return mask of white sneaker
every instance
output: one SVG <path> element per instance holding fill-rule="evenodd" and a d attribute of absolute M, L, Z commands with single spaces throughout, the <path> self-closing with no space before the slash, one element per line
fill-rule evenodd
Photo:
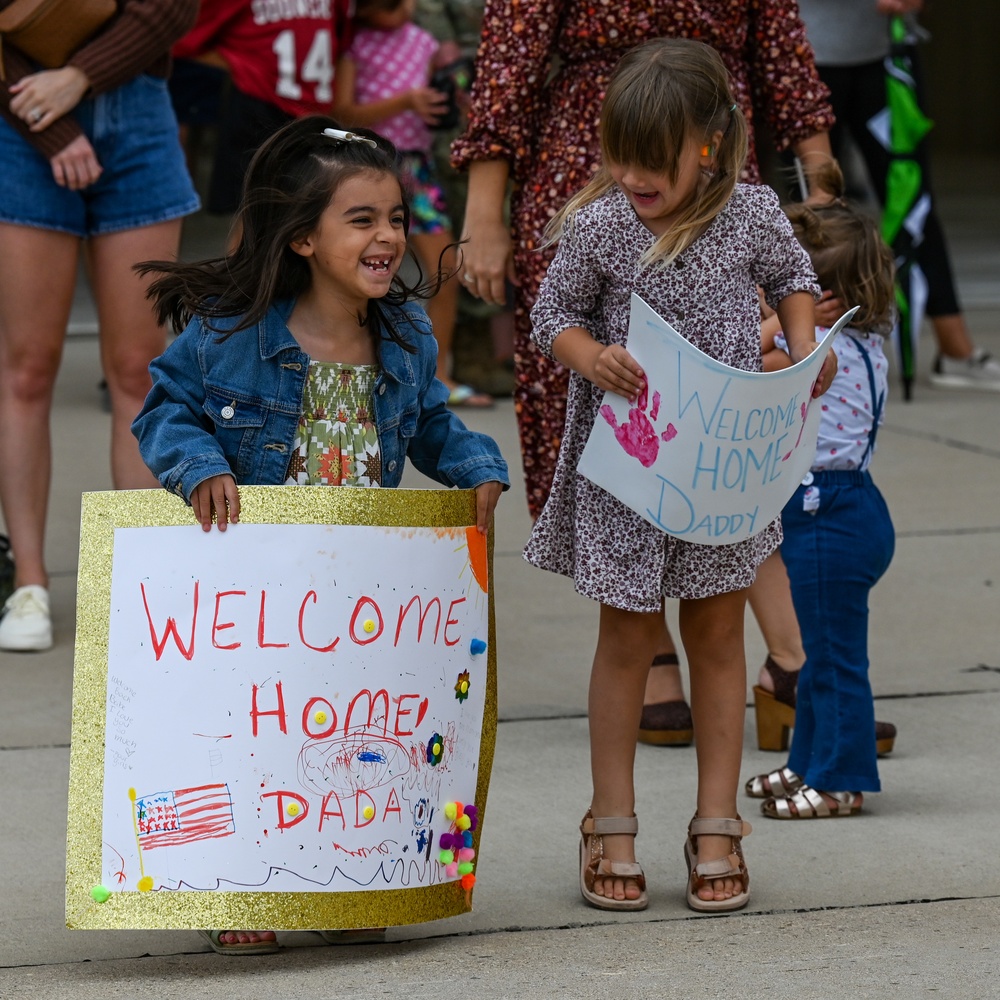
<path fill-rule="evenodd" d="M 46 589 L 38 585 L 29 585 L 17 588 L 4 605 L 3 616 L 0 620 L 0 650 L 13 651 L 39 651 L 51 648 L 53 642 L 49 595 Z"/>
<path fill-rule="evenodd" d="M 933 385 L 946 388 L 965 388 L 1000 391 L 1000 363 L 984 350 L 978 348 L 969 358 L 959 359 L 938 355 L 929 378 Z"/>

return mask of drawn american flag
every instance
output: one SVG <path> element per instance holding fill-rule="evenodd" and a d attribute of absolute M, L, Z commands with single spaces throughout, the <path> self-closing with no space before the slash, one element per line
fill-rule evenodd
<path fill-rule="evenodd" d="M 232 800 L 226 783 L 162 792 L 135 798 L 136 825 L 142 848 L 147 850 L 165 846 L 174 846 L 200 840 L 215 839 L 235 833 Z"/>

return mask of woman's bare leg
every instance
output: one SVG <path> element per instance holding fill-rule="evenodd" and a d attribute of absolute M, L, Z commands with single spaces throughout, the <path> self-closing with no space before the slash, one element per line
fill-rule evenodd
<path fill-rule="evenodd" d="M 16 565 L 16 586 L 37 585 L 48 587 L 48 577 L 44 563 L 44 540 L 51 474 L 50 418 L 54 385 L 58 373 L 75 284 L 80 240 L 72 235 L 28 227 L 0 223 L 0 443 L 0 499 Z"/>
<path fill-rule="evenodd" d="M 659 703 L 684 700 L 684 693 L 679 664 L 661 664 L 650 670 L 646 681 L 643 705 L 650 705 Z M 662 624 L 654 655 L 675 654 L 677 650 L 664 618 Z"/>
<path fill-rule="evenodd" d="M 152 386 L 148 366 L 166 347 L 166 330 L 156 322 L 151 303 L 144 294 L 152 277 L 141 278 L 131 269 L 135 263 L 147 260 L 172 260 L 176 258 L 181 234 L 180 219 L 93 238 L 89 247 L 90 275 L 98 310 L 101 338 L 101 357 L 112 406 L 111 463 L 113 484 L 120 489 L 156 487 L 157 482 L 142 461 L 130 426 Z"/>
<path fill-rule="evenodd" d="M 760 628 L 771 659 L 785 671 L 796 672 L 802 668 L 806 658 L 798 622 L 792 600 L 788 576 L 779 550 L 775 550 L 760 566 L 755 581 L 748 591 L 748 599 L 755 618 Z M 774 682 L 769 673 L 762 667 L 759 674 L 758 682 L 765 690 L 774 691 Z"/>

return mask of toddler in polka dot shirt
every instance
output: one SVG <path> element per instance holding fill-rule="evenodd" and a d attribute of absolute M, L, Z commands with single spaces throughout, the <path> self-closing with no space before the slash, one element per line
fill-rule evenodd
<path fill-rule="evenodd" d="M 833 346 L 841 365 L 828 392 L 820 400 L 822 411 L 814 464 L 782 512 L 784 539 L 782 549 L 807 658 L 798 680 L 794 733 L 788 763 L 782 771 L 781 794 L 763 801 L 763 815 L 779 820 L 850 816 L 861 811 L 864 792 L 879 792 L 873 697 L 868 674 L 868 597 L 871 589 L 887 569 L 894 551 L 894 531 L 886 503 L 868 471 L 887 396 L 887 363 L 882 341 L 893 325 L 893 259 L 873 219 L 840 198 L 821 206 L 794 205 L 786 208 L 798 240 L 808 252 L 824 292 L 816 317 L 827 324 L 849 307 L 860 306 L 850 327 L 839 333 Z M 766 371 L 782 366 L 784 341 L 767 319 L 762 329 Z M 838 168 L 831 164 L 828 190 L 842 191 L 843 181 Z"/>

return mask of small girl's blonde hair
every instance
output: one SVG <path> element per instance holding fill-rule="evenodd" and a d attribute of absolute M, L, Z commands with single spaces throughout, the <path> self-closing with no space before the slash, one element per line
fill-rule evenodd
<path fill-rule="evenodd" d="M 877 222 L 858 207 L 843 199 L 844 183 L 839 166 L 833 161 L 813 176 L 818 186 L 837 197 L 827 204 L 791 204 L 784 208 L 800 245 L 808 252 L 821 287 L 830 291 L 849 308 L 856 305 L 860 307 L 851 322 L 852 328 L 886 334 L 890 332 L 894 321 L 895 291 L 894 287 L 895 269 L 893 254 L 882 238 Z"/>
<path fill-rule="evenodd" d="M 601 146 L 603 163 L 593 179 L 564 206 L 549 223 L 545 233 L 548 244 L 557 241 L 577 210 L 595 200 L 616 185 L 607 167 L 608 162 L 636 167 L 665 176 L 675 184 L 681 157 L 691 139 L 699 144 L 712 143 L 715 132 L 723 133 L 713 156 L 713 172 L 698 198 L 683 211 L 669 231 L 659 238 L 639 263 L 668 263 L 681 253 L 719 213 L 731 197 L 747 155 L 747 124 L 735 102 L 726 68 L 717 52 L 706 44 L 688 39 L 662 38 L 650 40 L 629 51 L 618 63 L 607 88 L 601 115 Z"/>

